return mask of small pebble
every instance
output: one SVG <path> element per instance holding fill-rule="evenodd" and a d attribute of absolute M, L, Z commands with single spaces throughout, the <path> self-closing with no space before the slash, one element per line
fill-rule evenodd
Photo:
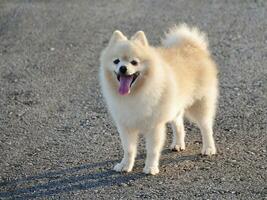
<path fill-rule="evenodd" d="M 125 187 L 129 186 L 125 183 L 121 183 L 121 184 L 118 185 L 120 186 Z"/>

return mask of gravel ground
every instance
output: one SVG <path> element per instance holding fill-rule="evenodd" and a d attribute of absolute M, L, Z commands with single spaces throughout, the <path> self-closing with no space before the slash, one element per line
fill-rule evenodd
<path fill-rule="evenodd" d="M 115 0 L 82 0 L 76 1 L 60 0 L 0 0 L 0 199 L 164 199 L 267 199 L 267 161 L 266 157 L 267 129 L 267 10 L 267 2 L 263 0 L 202 0 L 171 0 L 167 1 L 153 0 L 138 1 L 134 0 L 125 1 Z M 146 32 L 151 44 L 157 45 L 164 30 L 178 22 L 185 22 L 199 27 L 208 33 L 211 51 L 220 68 L 220 101 L 215 127 L 215 136 L 219 152 L 216 156 L 209 158 L 199 156 L 201 144 L 200 132 L 194 125 L 187 123 L 187 148 L 183 153 L 172 152 L 167 149 L 170 142 L 170 129 L 161 160 L 161 173 L 156 176 L 146 176 L 141 173 L 144 165 L 144 141 L 141 139 L 137 161 L 133 172 L 126 174 L 115 173 L 111 170 L 113 166 L 122 156 L 122 150 L 117 132 L 108 114 L 99 89 L 98 79 L 99 55 L 114 30 L 119 29 L 129 35 L 141 29 Z"/>

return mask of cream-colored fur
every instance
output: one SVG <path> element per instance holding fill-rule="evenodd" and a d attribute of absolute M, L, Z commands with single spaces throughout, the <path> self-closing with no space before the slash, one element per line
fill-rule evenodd
<path fill-rule="evenodd" d="M 153 47 L 149 45 L 144 32 L 139 31 L 129 40 L 119 31 L 114 32 L 107 47 L 103 51 L 101 55 L 100 80 L 102 91 L 110 112 L 118 129 L 124 151 L 124 155 L 122 161 L 115 166 L 113 170 L 130 172 L 133 169 L 136 153 L 138 134 L 144 134 L 146 141 L 147 156 L 144 169 L 144 173 L 156 175 L 159 171 L 159 163 L 160 153 L 164 144 L 165 134 L 165 125 L 169 122 L 172 124 L 174 137 L 170 148 L 180 151 L 185 149 L 185 144 L 184 140 L 185 134 L 183 122 L 184 115 L 194 122 L 200 127 L 203 141 L 202 154 L 207 155 L 215 154 L 216 150 L 213 135 L 212 127 L 215 114 L 218 92 L 217 69 L 209 54 L 206 36 L 196 28 L 189 28 L 187 25 L 183 24 L 170 29 L 162 41 L 162 47 Z M 117 79 L 116 74 L 122 65 L 126 66 L 130 74 L 140 72 L 139 76 L 133 84 L 128 95 L 121 96 L 118 91 L 119 83 Z M 138 66 L 133 66 L 129 63 L 134 59 L 138 60 Z M 117 64 L 112 63 L 116 59 L 120 59 L 121 63 Z"/>

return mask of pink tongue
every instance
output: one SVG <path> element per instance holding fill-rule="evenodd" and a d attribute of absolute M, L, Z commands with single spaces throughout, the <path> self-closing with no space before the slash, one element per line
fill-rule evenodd
<path fill-rule="evenodd" d="M 130 93 L 130 86 L 133 79 L 133 76 L 120 76 L 120 81 L 119 92 L 121 95 L 125 95 Z"/>

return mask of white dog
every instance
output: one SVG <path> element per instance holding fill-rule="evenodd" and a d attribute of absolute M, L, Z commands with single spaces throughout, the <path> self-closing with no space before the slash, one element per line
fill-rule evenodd
<path fill-rule="evenodd" d="M 147 156 L 144 169 L 144 173 L 155 175 L 159 172 L 159 160 L 161 151 L 164 144 L 165 136 L 165 126 L 168 121 L 172 124 L 174 136 L 171 148 L 178 151 L 186 149 L 184 140 L 185 136 L 183 121 L 184 116 L 197 123 L 201 130 L 203 142 L 202 154 L 207 155 L 211 155 L 216 153 L 215 143 L 213 137 L 213 122 L 215 115 L 218 92 L 217 67 L 211 58 L 208 48 L 208 43 L 204 34 L 196 28 L 189 28 L 187 25 L 183 24 L 170 29 L 162 41 L 162 47 L 156 47 L 150 46 L 143 31 L 139 31 L 129 40 L 119 31 L 115 31 L 112 36 L 107 47 L 103 51 L 101 55 L 100 80 L 103 94 L 109 109 L 118 129 L 124 151 L 124 155 L 122 161 L 115 166 L 113 170 L 130 172 L 133 167 L 136 154 L 138 136 L 140 133 L 144 134 L 146 141 Z"/>

